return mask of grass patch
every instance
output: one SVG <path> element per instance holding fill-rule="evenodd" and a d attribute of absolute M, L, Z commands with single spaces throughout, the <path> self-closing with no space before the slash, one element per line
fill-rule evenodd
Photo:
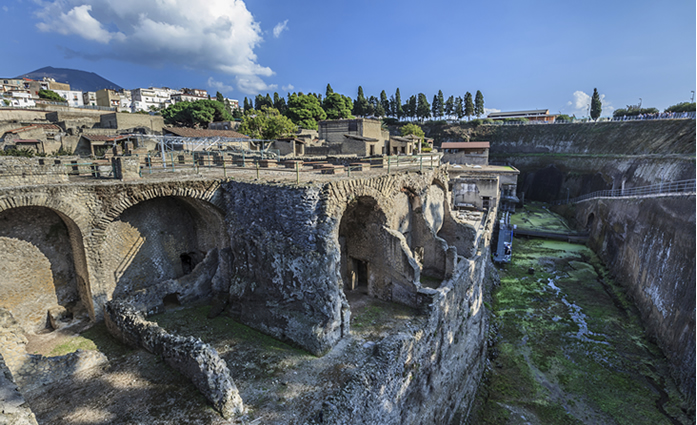
<path fill-rule="evenodd" d="M 97 345 L 91 340 L 81 336 L 77 336 L 70 339 L 65 342 L 60 344 L 53 348 L 49 355 L 50 356 L 60 356 L 77 351 L 78 349 L 87 350 L 97 350 Z"/>

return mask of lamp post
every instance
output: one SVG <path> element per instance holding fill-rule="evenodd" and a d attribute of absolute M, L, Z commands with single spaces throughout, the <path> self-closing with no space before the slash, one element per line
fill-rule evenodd
<path fill-rule="evenodd" d="M 695 102 L 694 101 L 695 92 L 693 89 L 691 92 L 691 103 Z"/>

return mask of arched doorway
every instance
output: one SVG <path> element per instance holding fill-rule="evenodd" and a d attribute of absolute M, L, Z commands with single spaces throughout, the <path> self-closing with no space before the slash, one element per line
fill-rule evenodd
<path fill-rule="evenodd" d="M 419 266 L 412 254 L 404 235 L 398 231 L 389 228 L 386 224 L 386 217 L 374 198 L 366 196 L 355 198 L 348 206 L 342 217 L 339 227 L 339 243 L 341 247 L 341 275 L 344 290 L 350 303 L 359 294 L 413 306 L 416 302 L 415 294 L 418 288 Z"/>
<path fill-rule="evenodd" d="M 28 206 L 9 209 L 0 213 L 0 307 L 7 308 L 25 330 L 32 332 L 61 327 L 75 319 L 88 319 L 93 312 L 90 291 L 88 287 L 86 259 L 80 230 L 70 218 L 49 208 Z"/>
<path fill-rule="evenodd" d="M 128 297 L 139 291 L 147 291 L 150 297 L 158 297 L 157 301 L 150 299 L 144 302 L 151 308 L 154 304 L 176 303 L 181 301 L 179 297 L 197 297 L 192 293 L 196 291 L 210 292 L 210 277 L 191 283 L 207 287 L 179 288 L 186 276 L 193 274 L 201 263 L 209 269 L 217 269 L 219 249 L 229 246 L 222 214 L 217 208 L 208 202 L 192 198 L 168 196 L 151 199 L 139 203 L 123 211 L 119 217 L 107 227 L 107 242 L 103 255 L 107 270 L 113 272 L 113 288 L 107 288 L 114 298 Z"/>

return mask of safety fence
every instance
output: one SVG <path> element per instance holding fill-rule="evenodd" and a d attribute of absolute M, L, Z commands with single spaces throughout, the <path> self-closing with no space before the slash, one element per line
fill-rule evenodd
<path fill-rule="evenodd" d="M 202 174 L 210 171 L 222 173 L 224 178 L 231 177 L 240 172 L 254 172 L 257 179 L 261 179 L 272 172 L 275 177 L 280 173 L 290 173 L 296 175 L 296 180 L 300 181 L 300 175 L 309 173 L 330 175 L 339 174 L 346 174 L 349 178 L 354 173 L 376 169 L 383 169 L 388 173 L 406 170 L 415 170 L 432 169 L 440 165 L 440 154 L 432 154 L 405 156 L 389 156 L 358 159 L 349 163 L 335 163 L 331 161 L 305 161 L 298 158 L 286 160 L 280 160 L 259 155 L 232 154 L 221 151 L 207 152 L 169 152 L 164 155 L 153 155 L 139 156 L 141 167 L 140 171 L 142 176 L 165 173 L 188 172 L 196 174 Z"/>
<path fill-rule="evenodd" d="M 690 180 L 684 180 L 668 182 L 662 182 L 658 184 L 630 188 L 598 191 L 594 192 L 574 198 L 558 200 L 551 203 L 555 205 L 562 205 L 570 203 L 576 203 L 594 198 L 609 197 L 628 197 L 643 196 L 676 193 L 696 193 L 696 179 Z"/>

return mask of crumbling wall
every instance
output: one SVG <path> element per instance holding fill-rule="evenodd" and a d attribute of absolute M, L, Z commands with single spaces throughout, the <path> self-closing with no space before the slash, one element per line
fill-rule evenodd
<path fill-rule="evenodd" d="M 203 395 L 212 403 L 214 408 L 226 418 L 244 413 L 245 409 L 243 403 L 225 362 L 213 347 L 194 337 L 185 337 L 169 334 L 155 323 L 145 320 L 143 316 L 128 304 L 116 301 L 112 301 L 106 304 L 105 313 L 105 321 L 110 333 L 123 342 L 131 346 L 143 348 L 155 355 L 161 356 L 165 362 L 191 380 Z"/>
<path fill-rule="evenodd" d="M 339 257 L 338 247 L 328 247 L 324 238 L 328 233 L 328 217 L 323 212 L 323 194 L 319 186 L 301 187 L 247 183 L 231 181 L 225 184 L 226 221 L 230 238 L 232 283 L 228 286 L 230 313 L 239 321 L 282 340 L 291 341 L 315 354 L 324 353 L 341 338 L 342 295 L 337 280 Z"/>
<path fill-rule="evenodd" d="M 0 418 L 2 425 L 38 425 L 34 414 L 29 407 L 14 381 L 10 371 L 5 364 L 2 354 L 0 353 Z"/>
<path fill-rule="evenodd" d="M 486 362 L 486 340 L 490 318 L 484 304 L 485 295 L 498 277 L 491 263 L 488 245 L 496 212 L 490 214 L 484 231 L 482 251 L 475 258 L 459 262 L 452 277 L 437 289 L 420 289 L 419 294 L 425 307 L 423 322 L 412 322 L 411 326 L 374 344 L 363 345 L 369 359 L 338 392 L 329 397 L 315 416 L 317 423 L 345 424 L 459 424 L 464 422 L 469 414 Z"/>
<path fill-rule="evenodd" d="M 695 195 L 620 199 L 598 199 L 579 203 L 575 209 L 575 218 L 580 227 L 588 227 L 590 231 L 589 245 L 602 259 L 618 281 L 625 287 L 638 308 L 649 335 L 656 340 L 671 364 L 673 375 L 681 390 L 689 400 L 694 400 L 695 378 Z"/>

